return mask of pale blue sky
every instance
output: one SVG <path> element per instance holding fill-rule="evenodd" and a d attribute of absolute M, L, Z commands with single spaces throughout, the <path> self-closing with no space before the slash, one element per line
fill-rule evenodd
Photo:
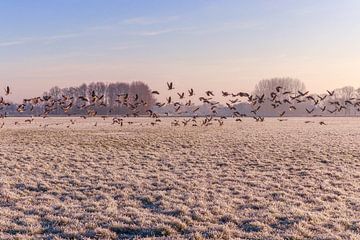
<path fill-rule="evenodd" d="M 354 0 L 343 1 L 327 0 L 310 1 L 280 0 L 249 1 L 231 0 L 212 1 L 198 0 L 104 0 L 1 0 L 0 5 L 0 83 L 13 87 L 14 99 L 40 94 L 52 86 L 56 85 L 63 87 L 94 81 L 125 81 L 142 80 L 155 89 L 165 88 L 165 81 L 174 81 L 179 89 L 191 87 L 201 90 L 207 89 L 252 90 L 257 81 L 266 78 L 287 76 L 302 79 L 310 91 L 317 91 L 349 85 L 360 87 L 360 1 Z"/>

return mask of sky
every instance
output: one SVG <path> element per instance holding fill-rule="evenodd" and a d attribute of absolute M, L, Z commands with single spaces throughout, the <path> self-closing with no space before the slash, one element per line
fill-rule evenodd
<path fill-rule="evenodd" d="M 165 90 L 167 81 L 173 81 L 178 91 L 192 88 L 202 91 L 208 90 L 251 91 L 259 80 L 277 77 L 290 77 L 302 80 L 310 91 L 319 92 L 349 85 L 360 88 L 360 1 L 356 0 L 341 1 L 335 0 L 250 0 L 165 0 L 39 0 L 35 1 L 21 0 L 1 0 L 0 5 L 0 87 L 9 85 L 12 90 L 12 98 L 16 100 L 41 94 L 53 86 L 68 87 L 96 81 L 111 82 L 123 82 L 142 81 L 148 84 L 152 89 Z"/>

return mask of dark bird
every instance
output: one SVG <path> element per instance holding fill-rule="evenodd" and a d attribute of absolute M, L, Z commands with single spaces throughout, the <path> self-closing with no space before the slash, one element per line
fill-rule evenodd
<path fill-rule="evenodd" d="M 177 93 L 180 99 L 183 99 L 185 97 L 185 93 L 184 92 L 182 93 Z"/>
<path fill-rule="evenodd" d="M 335 90 L 331 91 L 327 90 L 327 94 L 328 92 L 329 96 L 333 96 L 335 92 Z"/>
<path fill-rule="evenodd" d="M 250 95 L 248 93 L 244 92 L 240 92 L 236 95 L 242 97 L 250 97 Z"/>
<path fill-rule="evenodd" d="M 197 112 L 200 108 L 201 107 L 198 107 L 196 108 L 192 111 L 193 113 Z"/>
<path fill-rule="evenodd" d="M 209 96 L 214 96 L 213 92 L 211 91 L 206 91 L 206 95 Z"/>
<path fill-rule="evenodd" d="M 236 112 L 236 107 L 235 107 L 228 103 L 226 103 L 227 107 L 231 110 L 235 110 Z"/>
<path fill-rule="evenodd" d="M 173 84 L 172 82 L 169 83 L 168 81 L 167 84 L 168 90 L 170 90 L 174 89 Z"/>
<path fill-rule="evenodd" d="M 337 111 L 336 107 L 334 110 L 327 110 L 328 112 L 332 114 L 336 112 Z"/>
<path fill-rule="evenodd" d="M 310 110 L 306 108 L 307 113 L 310 114 L 314 111 L 315 108 L 314 108 L 311 110 Z"/>
<path fill-rule="evenodd" d="M 251 113 L 255 114 L 255 116 L 257 112 L 261 107 L 262 106 L 258 106 L 257 108 L 251 111 Z"/>
<path fill-rule="evenodd" d="M 326 99 L 327 95 L 322 96 L 318 95 L 318 98 L 322 101 Z"/>
<path fill-rule="evenodd" d="M 148 112 L 151 118 L 153 116 L 153 112 L 154 111 L 150 110 L 145 111 Z"/>
<path fill-rule="evenodd" d="M 280 91 L 282 88 L 282 86 L 278 86 L 277 88 L 276 86 L 276 91 L 279 92 L 280 92 Z"/>
<path fill-rule="evenodd" d="M 350 100 L 346 100 L 345 103 L 345 105 L 349 105 L 347 104 L 352 105 L 354 104 L 350 101 Z"/>
<path fill-rule="evenodd" d="M 32 123 L 34 119 L 27 119 L 26 118 L 25 123 Z"/>
<path fill-rule="evenodd" d="M 257 121 L 255 122 L 264 122 L 264 117 L 259 116 L 259 117 L 254 116 L 253 118 Z"/>
<path fill-rule="evenodd" d="M 191 88 L 192 89 L 188 90 L 189 94 L 189 98 L 190 97 L 194 96 L 194 90 Z"/>
<path fill-rule="evenodd" d="M 10 93 L 10 89 L 8 85 L 5 89 L 5 95 L 9 95 Z"/>
<path fill-rule="evenodd" d="M 88 102 L 89 101 L 86 97 L 82 96 L 79 96 L 78 98 L 83 101 Z"/>
<path fill-rule="evenodd" d="M 155 105 L 160 108 L 161 107 L 162 107 L 167 103 L 163 103 L 157 102 Z"/>
<path fill-rule="evenodd" d="M 18 112 L 24 112 L 25 110 L 25 104 L 22 104 L 18 106 L 17 109 Z"/>
<path fill-rule="evenodd" d="M 288 99 L 284 99 L 283 102 L 284 103 L 286 103 L 291 104 L 291 103 Z"/>
<path fill-rule="evenodd" d="M 305 96 L 310 92 L 308 91 L 304 93 L 300 91 L 297 92 L 301 95 L 299 96 Z"/>
<path fill-rule="evenodd" d="M 166 98 L 168 104 L 171 104 L 171 96 L 167 97 L 169 98 Z"/>
<path fill-rule="evenodd" d="M 340 106 L 340 109 L 339 107 L 338 112 L 342 111 L 342 109 L 346 109 L 348 108 L 344 106 Z"/>
<path fill-rule="evenodd" d="M 229 96 L 230 94 L 230 93 L 223 91 L 222 92 L 222 96 L 225 97 Z"/>
<path fill-rule="evenodd" d="M 259 97 L 258 95 L 257 98 L 257 99 L 259 103 L 263 103 L 264 101 L 265 94 L 263 94 Z"/>

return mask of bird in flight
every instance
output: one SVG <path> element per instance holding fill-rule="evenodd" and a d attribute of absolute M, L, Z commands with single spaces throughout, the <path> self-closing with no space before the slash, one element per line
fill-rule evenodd
<path fill-rule="evenodd" d="M 331 91 L 327 90 L 327 94 L 328 92 L 329 96 L 333 96 L 335 92 L 335 90 Z"/>
<path fill-rule="evenodd" d="M 173 82 L 167 82 L 168 91 L 169 90 L 173 90 L 174 89 L 173 84 Z"/>
<path fill-rule="evenodd" d="M 5 95 L 9 95 L 10 93 L 10 88 L 8 85 L 5 89 Z"/>

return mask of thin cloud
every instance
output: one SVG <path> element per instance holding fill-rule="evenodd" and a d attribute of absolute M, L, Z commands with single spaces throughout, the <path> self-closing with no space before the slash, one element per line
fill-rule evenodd
<path fill-rule="evenodd" d="M 128 25 L 151 25 L 156 24 L 165 23 L 178 20 L 179 18 L 179 16 L 170 16 L 168 17 L 157 18 L 141 17 L 131 18 L 123 20 L 122 23 Z"/>
<path fill-rule="evenodd" d="M 184 27 L 182 28 L 167 28 L 156 30 L 143 31 L 139 32 L 134 32 L 130 33 L 131 35 L 144 36 L 156 36 L 171 33 L 183 33 L 190 32 L 196 29 L 192 27 Z"/>
<path fill-rule="evenodd" d="M 170 28 L 166 28 L 155 30 L 149 30 L 129 33 L 130 35 L 145 36 L 157 36 L 165 34 L 175 33 L 198 34 L 209 34 L 227 31 L 253 30 L 257 30 L 262 28 L 263 24 L 256 22 L 243 22 L 241 23 L 225 23 L 221 25 L 212 26 L 211 28 L 197 27 L 184 27 Z"/>
<path fill-rule="evenodd" d="M 264 25 L 262 23 L 256 22 L 248 22 L 236 23 L 232 23 L 228 22 L 230 23 L 226 23 L 219 25 L 212 26 L 211 28 L 203 28 L 199 27 L 188 33 L 197 34 L 210 34 L 215 33 L 228 31 L 257 30 L 262 29 Z"/>
<path fill-rule="evenodd" d="M 111 48 L 110 49 L 110 50 L 119 51 L 131 49 L 141 48 L 145 46 L 143 45 L 134 45 L 128 44 L 130 45 L 123 45 L 115 46 Z"/>
<path fill-rule="evenodd" d="M 84 36 L 98 31 L 116 29 L 119 25 L 119 23 L 115 24 L 107 25 L 100 25 L 86 28 L 83 30 L 78 32 L 59 34 L 47 36 L 33 37 L 24 37 L 17 39 L 4 40 L 2 43 L 0 40 L 0 48 L 5 47 L 17 46 L 21 45 L 34 44 L 49 44 L 49 43 L 67 39 L 70 39 Z M 177 15 L 164 18 L 153 19 L 147 18 L 136 18 L 124 20 L 123 23 L 132 24 L 138 24 L 147 25 L 166 22 L 171 21 L 178 19 Z M 185 30 L 185 28 L 168 28 L 168 29 L 138 32 L 122 32 L 123 34 L 128 35 L 151 36 L 155 36 L 163 34 L 172 32 L 176 32 Z M 134 46 L 121 46 L 116 49 L 121 50 L 132 48 Z"/>
<path fill-rule="evenodd" d="M 25 43 L 25 41 L 21 40 L 17 40 L 13 41 L 8 41 L 0 42 L 0 47 L 6 47 L 11 46 L 20 45 Z"/>
<path fill-rule="evenodd" d="M 68 39 L 78 37 L 84 35 L 84 33 L 70 33 L 68 34 L 56 35 L 39 38 L 37 40 L 49 41 L 50 40 L 55 40 Z"/>
<path fill-rule="evenodd" d="M 29 37 L 21 38 L 16 40 L 12 40 L 8 41 L 0 42 L 0 47 L 7 47 L 12 46 L 29 44 L 38 43 L 46 44 L 51 42 L 65 39 L 69 39 L 77 37 L 84 35 L 84 33 L 69 33 L 67 34 L 55 35 L 39 37 Z"/>

